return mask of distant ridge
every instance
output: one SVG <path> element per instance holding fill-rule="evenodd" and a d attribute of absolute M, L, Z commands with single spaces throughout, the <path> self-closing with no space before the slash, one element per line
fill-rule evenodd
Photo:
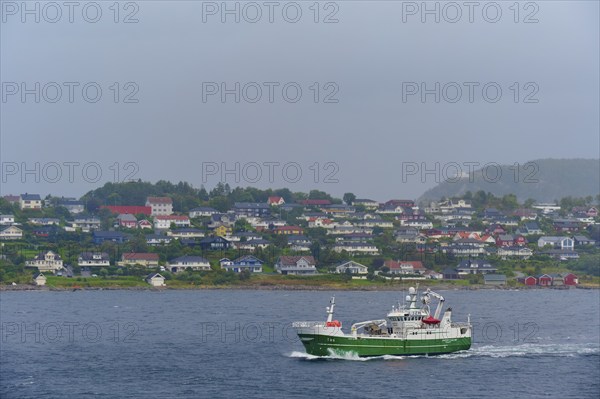
<path fill-rule="evenodd" d="M 515 165 L 501 165 L 502 177 L 496 182 L 496 169 L 492 167 L 484 173 L 481 169 L 476 171 L 472 175 L 449 181 L 443 182 L 428 190 L 419 198 L 418 202 L 436 201 L 443 197 L 449 197 L 460 196 L 469 191 L 474 193 L 481 190 L 500 196 L 508 194 L 515 194 L 520 202 L 530 198 L 540 202 L 547 202 L 570 196 L 576 197 L 595 196 L 600 193 L 600 159 L 540 159 L 521 164 L 517 173 Z"/>

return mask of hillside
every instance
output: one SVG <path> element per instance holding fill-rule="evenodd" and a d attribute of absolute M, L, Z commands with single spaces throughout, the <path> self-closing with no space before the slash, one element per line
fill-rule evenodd
<path fill-rule="evenodd" d="M 571 196 L 581 197 L 590 196 L 594 197 L 600 193 L 600 159 L 541 159 L 522 164 L 518 169 L 513 165 L 501 165 L 502 173 L 500 180 L 496 181 L 496 170 L 492 167 L 484 173 L 482 170 L 475 171 L 472 175 L 453 182 L 444 182 L 427 191 L 419 198 L 418 202 L 427 202 L 445 197 L 461 196 L 468 191 L 475 192 L 482 190 L 486 192 L 490 192 L 496 196 L 501 196 L 514 193 L 520 202 L 530 198 L 539 202 L 554 201 L 564 197 Z"/>

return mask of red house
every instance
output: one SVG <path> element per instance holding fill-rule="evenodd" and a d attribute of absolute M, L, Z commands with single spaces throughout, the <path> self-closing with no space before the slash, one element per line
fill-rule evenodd
<path fill-rule="evenodd" d="M 574 286 L 578 285 L 578 280 L 577 276 L 571 273 L 569 273 L 564 275 L 563 274 L 564 285 L 570 286 Z"/>
<path fill-rule="evenodd" d="M 537 280 L 535 277 L 531 276 L 526 276 L 528 277 L 522 278 L 521 277 L 520 282 L 527 286 L 534 286 L 537 284 Z"/>
<path fill-rule="evenodd" d="M 537 277 L 538 285 L 541 286 L 551 286 L 552 284 L 552 277 L 546 274 L 544 274 Z"/>
<path fill-rule="evenodd" d="M 528 244 L 528 243 L 527 239 L 523 236 L 521 235 L 517 235 L 514 239 L 514 245 L 517 246 L 524 246 Z"/>

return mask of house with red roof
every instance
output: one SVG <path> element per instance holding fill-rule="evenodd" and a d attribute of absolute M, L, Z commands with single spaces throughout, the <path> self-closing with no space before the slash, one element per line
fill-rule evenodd
<path fill-rule="evenodd" d="M 285 199 L 284 201 L 283 197 L 277 196 L 269 196 L 267 202 L 268 204 L 273 206 L 277 206 L 285 204 Z"/>
<path fill-rule="evenodd" d="M 527 286 L 535 286 L 537 283 L 537 278 L 533 276 L 529 276 L 521 278 L 520 277 L 519 282 Z"/>
<path fill-rule="evenodd" d="M 384 266 L 389 268 L 389 273 L 394 274 L 424 274 L 427 270 L 421 261 L 403 261 L 387 260 L 384 262 Z"/>

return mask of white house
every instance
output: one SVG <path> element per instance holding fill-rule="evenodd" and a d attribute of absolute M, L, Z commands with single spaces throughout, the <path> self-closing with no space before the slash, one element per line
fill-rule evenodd
<path fill-rule="evenodd" d="M 220 212 L 215 209 L 210 207 L 196 207 L 198 208 L 191 209 L 189 212 L 189 216 L 190 218 L 203 217 L 209 217 Z"/>
<path fill-rule="evenodd" d="M 560 211 L 561 207 L 558 205 L 554 203 L 542 203 L 534 205 L 532 207 L 539 210 L 544 214 L 546 214 Z"/>
<path fill-rule="evenodd" d="M 543 236 L 538 239 L 538 247 L 541 248 L 547 245 L 551 245 L 555 248 L 559 249 L 563 249 L 574 250 L 574 241 L 571 237 L 553 236 Z"/>
<path fill-rule="evenodd" d="M 34 257 L 34 259 L 26 261 L 25 264 L 28 267 L 37 267 L 40 272 L 55 272 L 63 268 L 63 261 L 61 257 L 57 254 L 52 251 L 48 251 L 45 253 L 41 253 Z"/>
<path fill-rule="evenodd" d="M 199 270 L 210 271 L 211 269 L 209 261 L 205 258 L 200 256 L 191 256 L 182 256 L 174 259 L 170 261 L 168 266 L 170 271 L 175 273 L 186 270 L 187 268 L 191 268 L 193 270 Z"/>
<path fill-rule="evenodd" d="M 23 236 L 23 231 L 19 228 L 15 226 L 10 226 L 0 231 L 0 240 L 14 240 L 21 239 Z"/>
<path fill-rule="evenodd" d="M 13 225 L 15 222 L 14 215 L 10 215 L 6 214 L 8 215 L 0 215 L 0 225 L 6 225 L 4 226 Z"/>
<path fill-rule="evenodd" d="M 497 251 L 497 255 L 503 259 L 511 258 L 518 258 L 527 259 L 533 255 L 533 251 L 529 248 L 521 246 L 511 246 L 507 247 L 499 247 Z"/>
<path fill-rule="evenodd" d="M 167 197 L 148 197 L 146 201 L 145 206 L 150 207 L 151 209 L 151 216 L 166 215 L 171 215 L 173 212 L 173 203 L 171 198 Z"/>
<path fill-rule="evenodd" d="M 377 247 L 373 244 L 361 242 L 344 242 L 346 243 L 335 244 L 333 247 L 333 251 L 340 253 L 343 251 L 350 253 L 356 253 L 368 255 L 378 255 L 379 251 Z"/>
<path fill-rule="evenodd" d="M 103 252 L 84 252 L 79 255 L 78 260 L 78 266 L 83 267 L 110 267 L 110 259 L 108 254 Z"/>
<path fill-rule="evenodd" d="M 47 278 L 41 272 L 34 275 L 33 278 L 34 283 L 38 286 L 45 286 L 46 284 Z"/>
<path fill-rule="evenodd" d="M 354 199 L 356 200 L 352 201 L 352 205 L 357 206 L 362 206 L 367 209 L 376 209 L 379 207 L 379 203 L 376 201 L 369 199 Z"/>
<path fill-rule="evenodd" d="M 353 261 L 347 261 L 340 264 L 335 267 L 335 272 L 338 273 L 345 273 L 349 270 L 350 273 L 355 274 L 367 274 L 368 272 L 368 267 L 357 262 Z"/>
<path fill-rule="evenodd" d="M 165 278 L 160 274 L 158 273 L 152 273 L 146 277 L 145 281 L 149 284 L 154 287 L 161 287 L 166 286 L 165 282 Z"/>
<path fill-rule="evenodd" d="M 278 273 L 286 275 L 313 275 L 317 274 L 316 263 L 313 256 L 280 256 L 275 264 L 275 268 Z"/>
<path fill-rule="evenodd" d="M 42 209 L 42 200 L 38 194 L 30 194 L 26 193 L 20 195 L 19 202 L 19 206 L 21 210 L 34 209 Z"/>
<path fill-rule="evenodd" d="M 160 215 L 154 217 L 154 227 L 157 229 L 169 229 L 172 223 L 179 227 L 190 227 L 190 220 L 188 216 L 182 215 Z"/>
<path fill-rule="evenodd" d="M 75 218 L 70 224 L 73 229 L 81 229 L 82 232 L 89 232 L 93 230 L 99 229 L 101 227 L 101 223 L 100 219 L 92 217 L 87 218 Z"/>

